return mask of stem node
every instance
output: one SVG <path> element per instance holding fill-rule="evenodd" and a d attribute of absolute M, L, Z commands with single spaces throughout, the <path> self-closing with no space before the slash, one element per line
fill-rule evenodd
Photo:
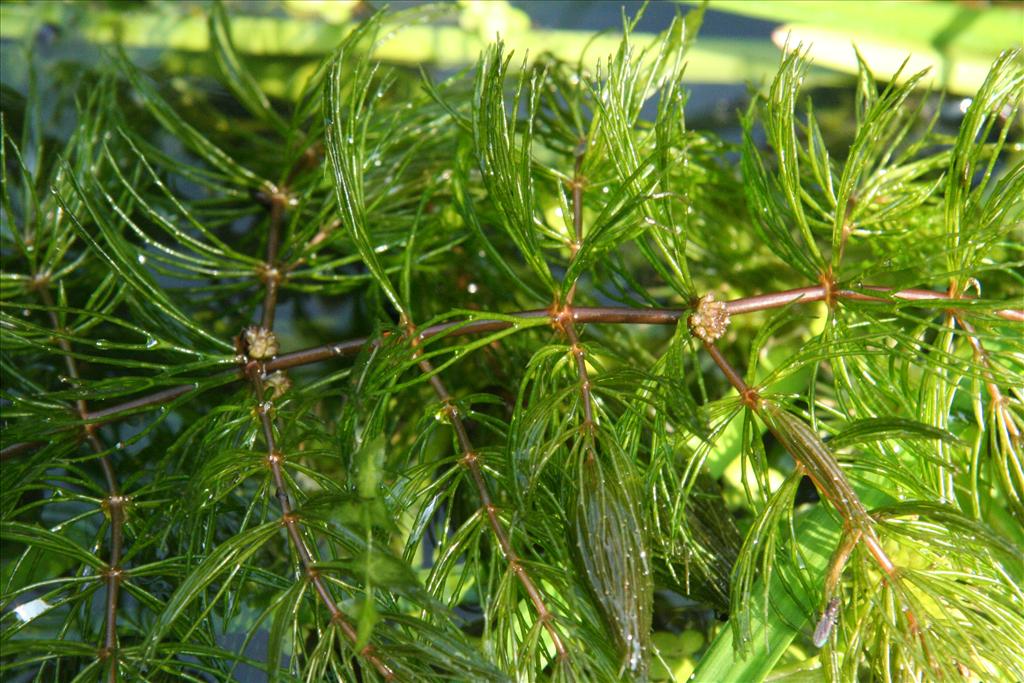
<path fill-rule="evenodd" d="M 698 300 L 695 311 L 690 315 L 687 321 L 690 330 L 694 335 L 707 344 L 711 344 L 723 336 L 728 328 L 730 321 L 730 316 L 728 308 L 725 302 L 716 301 L 714 295 L 708 292 Z"/>

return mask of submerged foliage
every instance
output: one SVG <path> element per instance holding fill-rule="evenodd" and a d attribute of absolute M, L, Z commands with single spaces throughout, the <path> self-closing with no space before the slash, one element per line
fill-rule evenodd
<path fill-rule="evenodd" d="M 905 73 L 880 86 L 864 65 L 851 104 L 852 131 L 829 128 L 800 88 L 806 62 L 795 49 L 742 116 L 738 143 L 686 125 L 685 56 L 700 23 L 699 11 L 671 24 L 654 50 L 636 51 L 628 39 L 593 72 L 543 56 L 527 67 L 496 43 L 474 68 L 441 81 L 375 65 L 366 55 L 410 17 L 374 15 L 346 38 L 293 104 L 269 100 L 233 49 L 227 16 L 213 8 L 209 35 L 231 102 L 182 102 L 122 54 L 73 92 L 78 114 L 68 140 L 53 138 L 35 73 L 25 99 L 4 90 L 2 267 L 3 550 L 0 670 L 11 680 L 286 680 L 670 680 L 759 680 L 796 671 L 828 680 L 1024 679 L 1023 504 L 1021 270 L 1024 171 L 1020 132 L 1024 69 L 1019 51 L 1000 56 L 952 135 L 927 113 L 933 102 Z"/>

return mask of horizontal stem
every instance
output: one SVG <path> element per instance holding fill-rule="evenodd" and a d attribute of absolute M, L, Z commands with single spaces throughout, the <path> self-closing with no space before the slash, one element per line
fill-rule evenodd
<path fill-rule="evenodd" d="M 44 441 L 29 441 L 25 442 L 17 442 L 3 448 L 0 452 L 0 462 L 15 458 L 25 453 L 47 445 L 50 442 Z"/>
<path fill-rule="evenodd" d="M 688 308 L 572 307 L 572 319 L 574 323 L 674 325 L 690 312 Z M 725 302 L 730 316 L 825 300 L 827 289 L 823 286 L 813 286 L 747 297 Z M 334 358 L 355 355 L 368 344 L 379 344 L 379 339 L 363 337 L 279 355 L 264 365 L 268 372 L 306 365 Z M 88 412 L 83 418 L 85 423 L 95 425 L 111 422 L 148 407 L 165 404 L 199 389 L 198 384 L 185 384 L 164 389 L 105 408 Z M 952 299 L 947 293 L 920 289 L 891 290 L 881 286 L 864 286 L 861 291 L 839 290 L 832 292 L 836 300 L 882 303 L 894 299 L 916 302 L 942 301 Z M 447 334 L 463 336 L 498 331 L 511 327 L 515 323 L 507 319 L 482 319 L 469 322 L 457 321 L 436 324 L 420 330 L 417 339 L 423 340 Z M 0 450 L 0 461 L 15 457 L 47 443 L 47 441 L 13 443 Z M 508 314 L 509 318 L 527 319 L 552 318 L 551 309 L 533 309 Z M 1024 322 L 1024 310 L 998 309 L 992 314 L 1009 321 Z M 245 378 L 239 370 L 211 377 L 233 382 Z M 864 291 L 874 291 L 887 296 L 874 296 Z"/>
<path fill-rule="evenodd" d="M 120 417 L 122 413 L 134 412 L 140 409 L 171 402 L 175 399 L 197 389 L 197 384 L 186 384 L 159 391 L 106 408 L 88 412 L 84 417 L 88 424 L 104 424 L 111 418 L 116 416 Z M 231 373 L 238 375 L 236 379 L 242 379 L 241 373 Z"/>
<path fill-rule="evenodd" d="M 814 286 L 752 296 L 736 300 L 725 302 L 726 309 L 730 316 L 746 313 L 783 307 L 796 303 L 808 303 L 826 300 L 827 292 L 825 286 Z"/>

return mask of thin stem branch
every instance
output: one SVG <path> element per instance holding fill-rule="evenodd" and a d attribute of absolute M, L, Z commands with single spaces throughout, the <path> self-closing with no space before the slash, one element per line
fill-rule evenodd
<path fill-rule="evenodd" d="M 588 464 L 595 462 L 597 457 L 594 442 L 594 433 L 596 427 L 594 405 L 589 374 L 586 366 L 585 351 L 582 346 L 576 329 L 573 302 L 578 280 L 574 280 L 569 288 L 562 311 L 558 313 L 555 319 L 556 326 L 562 330 L 570 346 L 570 352 L 573 356 L 580 389 L 580 399 L 583 416 L 582 428 L 587 452 L 586 460 Z M 571 249 L 570 266 L 576 259 L 583 242 L 583 186 L 584 180 L 581 173 L 585 154 L 585 141 L 580 143 L 576 151 L 572 185 L 573 207 L 573 220 L 575 239 Z"/>
<path fill-rule="evenodd" d="M 570 353 L 573 355 L 580 389 L 580 397 L 583 416 L 582 430 L 588 437 L 588 460 L 593 460 L 596 456 L 593 445 L 592 436 L 596 427 L 595 414 L 589 374 L 586 367 L 585 352 L 581 345 L 575 326 L 572 322 L 567 322 L 563 329 L 570 346 Z"/>
<path fill-rule="evenodd" d="M 84 423 L 85 436 L 94 452 L 100 455 L 98 459 L 105 481 L 108 495 L 102 506 L 110 517 L 110 533 L 108 567 L 105 572 L 106 591 L 104 616 L 105 624 L 103 646 L 100 653 L 101 658 L 108 660 L 107 679 L 109 683 L 116 683 L 119 677 L 118 633 L 117 629 L 120 583 L 123 577 L 121 562 L 123 551 L 124 515 L 124 498 L 120 492 L 116 473 L 105 448 L 96 433 L 96 426 L 85 421 L 89 413 L 87 402 L 83 399 L 78 399 L 75 406 Z M 54 331 L 60 333 L 62 326 L 55 310 L 55 303 L 46 283 L 41 280 L 37 292 L 46 307 Z M 68 374 L 74 380 L 81 378 L 77 362 L 72 353 L 70 341 L 60 334 L 56 339 L 63 353 Z"/>
<path fill-rule="evenodd" d="M 807 474 L 821 494 L 843 518 L 848 530 L 861 533 L 860 538 L 890 580 L 896 580 L 896 567 L 884 550 L 874 531 L 871 518 L 840 466 L 803 421 L 789 415 L 774 405 L 762 399 L 757 391 L 749 386 L 735 368 L 724 356 L 715 344 L 705 341 L 703 346 L 731 385 L 736 389 L 745 405 L 760 416 L 773 435 L 785 446 L 796 462 Z M 786 429 L 779 428 L 784 421 Z"/>
<path fill-rule="evenodd" d="M 283 470 L 284 455 L 277 447 L 272 416 L 273 404 L 265 399 L 264 379 L 267 373 L 266 365 L 251 359 L 244 369 L 252 385 L 267 452 L 267 462 L 270 468 L 281 513 L 281 519 L 306 575 L 319 598 L 330 614 L 331 623 L 335 624 L 352 644 L 358 643 L 358 632 L 335 602 L 334 598 L 319 571 L 303 536 L 300 518 L 293 510 L 289 489 Z M 265 266 L 260 276 L 266 286 L 260 327 L 268 334 L 272 334 L 278 295 L 279 273 L 276 264 L 285 205 L 287 200 L 285 194 L 278 190 L 270 196 L 270 216 Z M 385 680 L 394 680 L 394 671 L 378 657 L 373 646 L 367 643 L 357 654 L 370 662 Z"/>
<path fill-rule="evenodd" d="M 883 572 L 886 581 L 895 591 L 900 589 L 899 569 L 887 554 L 875 530 L 873 520 L 836 460 L 806 423 L 762 399 L 755 390 L 748 386 L 740 374 L 728 361 L 714 344 L 704 341 L 704 347 L 722 372 L 737 391 L 746 405 L 759 416 L 771 432 L 792 456 L 798 467 L 806 473 L 819 492 L 844 519 L 845 544 L 863 543 L 875 562 Z M 826 589 L 830 594 L 842 571 L 842 566 L 853 546 L 848 550 L 842 550 L 826 579 Z M 905 613 L 909 629 L 918 636 L 927 655 L 928 647 L 915 614 L 908 608 Z"/>
<path fill-rule="evenodd" d="M 583 203 L 582 205 L 583 186 L 582 167 L 586 151 L 586 139 L 580 141 L 575 153 L 574 170 L 574 176 L 572 185 L 573 205 L 573 221 L 576 245 L 582 244 L 583 238 L 582 221 Z"/>
<path fill-rule="evenodd" d="M 477 452 L 473 445 L 464 421 L 451 395 L 439 374 L 435 372 L 429 360 L 421 359 L 418 364 L 421 370 L 429 376 L 429 381 L 437 396 L 442 401 L 462 453 L 460 463 L 469 472 L 490 527 L 497 541 L 503 556 L 529 598 L 543 627 L 547 630 L 559 659 L 564 661 L 568 656 L 568 652 L 554 624 L 554 617 L 546 605 L 542 594 L 528 573 L 514 547 L 490 495 L 482 470 Z M 414 345 L 418 347 L 423 334 L 417 335 L 411 323 L 407 326 Z M 414 355 L 421 356 L 423 352 L 417 347 Z"/>
<path fill-rule="evenodd" d="M 570 263 L 575 260 L 583 242 L 583 208 L 582 201 L 584 180 L 581 173 L 585 152 L 586 140 L 581 140 L 576 150 L 574 166 L 574 174 L 572 182 L 572 202 L 574 238 L 570 245 Z M 566 307 L 571 307 L 576 289 L 577 281 L 573 281 L 564 302 Z"/>
<path fill-rule="evenodd" d="M 281 228 L 287 196 L 280 191 L 275 191 L 270 197 L 270 214 L 266 255 L 265 263 L 260 275 L 265 284 L 265 295 L 262 310 L 262 316 L 260 326 L 269 330 L 273 328 L 279 287 L 281 276 L 277 264 Z"/>
<path fill-rule="evenodd" d="M 29 441 L 27 442 L 17 442 L 3 448 L 0 452 L 0 462 L 17 457 L 25 453 L 30 452 L 47 445 L 50 442 L 44 441 Z"/>
<path fill-rule="evenodd" d="M 998 385 L 992 377 L 992 367 L 991 360 L 973 325 L 957 313 L 954 317 L 956 322 L 967 334 L 967 339 L 972 348 L 975 358 L 984 366 L 986 378 L 985 383 L 992 402 L 992 410 L 1003 417 L 1009 437 L 1015 442 L 1019 441 L 1021 435 L 1015 423 L 1009 418 L 1006 399 L 1002 394 Z"/>
<path fill-rule="evenodd" d="M 998 385 L 994 380 L 991 360 L 973 325 L 958 314 L 954 316 L 954 321 L 964 329 L 977 361 L 981 363 L 984 369 L 986 389 L 990 397 L 991 408 L 997 427 L 995 431 L 998 443 L 1009 455 L 1006 459 L 1007 464 L 1001 475 L 1004 479 L 1008 495 L 1020 506 L 1019 484 L 1024 481 L 1024 471 L 1020 469 L 1018 452 L 1022 444 L 1022 434 L 1010 412 L 1008 398 L 1003 395 Z"/>
<path fill-rule="evenodd" d="M 106 408 L 88 412 L 82 419 L 95 426 L 103 425 L 115 418 L 126 417 L 142 409 L 172 402 L 173 400 L 198 389 L 198 385 L 193 383 L 173 387 L 155 392 Z M 234 376 L 235 380 L 242 379 L 241 373 L 232 371 L 224 374 Z"/>
<path fill-rule="evenodd" d="M 254 392 L 258 402 L 257 408 L 267 450 L 267 462 L 270 467 L 281 512 L 282 523 L 286 528 L 291 544 L 295 549 L 305 574 L 313 586 L 319 598 L 331 615 L 331 622 L 336 625 L 350 642 L 355 643 L 358 639 L 358 633 L 346 616 L 337 606 L 329 589 L 319 571 L 303 536 L 300 519 L 293 509 L 282 466 L 284 455 L 277 449 L 271 414 L 273 407 L 263 400 L 264 389 L 261 377 L 264 373 L 259 363 L 251 363 L 251 375 Z M 376 655 L 372 645 L 367 644 L 357 653 L 371 664 L 386 680 L 393 680 L 396 674 Z"/>

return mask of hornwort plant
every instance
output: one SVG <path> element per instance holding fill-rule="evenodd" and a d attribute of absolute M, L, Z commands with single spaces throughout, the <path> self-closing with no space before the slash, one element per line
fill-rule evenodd
<path fill-rule="evenodd" d="M 448 680 L 671 680 L 759 680 L 788 674 L 834 680 L 1024 680 L 1022 391 L 1021 228 L 1024 185 L 1020 131 L 1024 71 L 1019 51 L 998 58 L 954 134 L 943 133 L 917 84 L 924 74 L 879 85 L 863 65 L 848 114 L 856 123 L 849 135 L 825 130 L 800 85 L 807 66 L 798 48 L 785 57 L 772 84 L 742 113 L 739 143 L 687 127 L 683 67 L 701 15 L 675 21 L 651 50 L 634 49 L 627 25 L 620 49 L 592 72 L 542 56 L 527 67 L 497 43 L 468 71 L 441 81 L 371 63 L 371 47 L 404 18 L 367 18 L 314 74 L 295 105 L 269 101 L 234 50 L 222 8 L 210 14 L 212 49 L 234 104 L 180 106 L 124 56 L 78 91 L 74 131 L 64 143 L 47 135 L 36 80 L 23 100 L 5 91 L 3 122 L 3 470 L 2 672 L 9 681 Z"/>

